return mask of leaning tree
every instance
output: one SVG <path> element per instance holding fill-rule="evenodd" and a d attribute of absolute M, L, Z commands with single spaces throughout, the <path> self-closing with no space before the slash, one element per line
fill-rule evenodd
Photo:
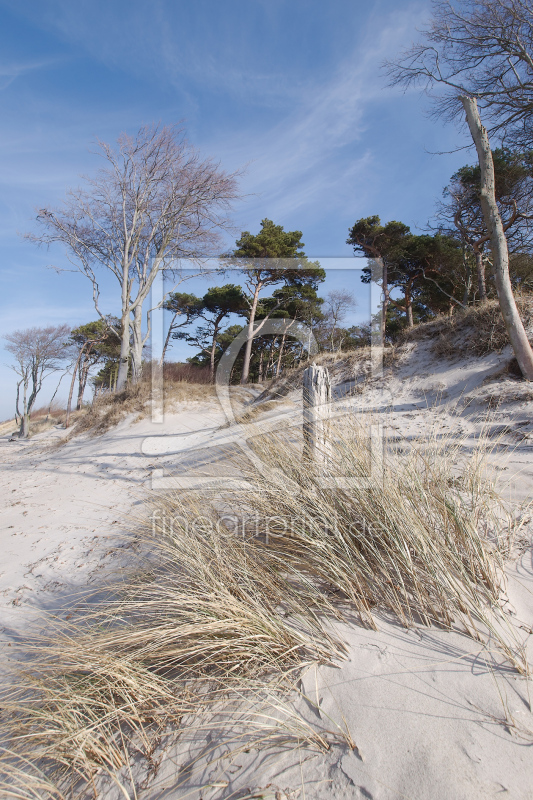
<path fill-rule="evenodd" d="M 91 368 L 113 356 L 118 357 L 118 340 L 111 326 L 117 322 L 111 316 L 105 320 L 101 319 L 79 326 L 71 331 L 68 343 L 73 351 L 74 363 L 66 411 L 65 428 L 69 427 L 70 416 L 74 386 L 77 378 L 78 381 L 78 393 L 76 405 L 76 411 L 81 409 L 88 378 Z"/>
<path fill-rule="evenodd" d="M 171 338 L 180 338 L 181 329 L 190 325 L 198 316 L 202 309 L 202 300 L 192 293 L 178 292 L 171 292 L 167 297 L 163 304 L 163 309 L 171 313 L 171 318 L 167 328 L 167 331 L 160 358 L 160 367 L 164 365 L 166 355 L 170 342 Z"/>
<path fill-rule="evenodd" d="M 422 40 L 403 53 L 396 62 L 388 62 L 386 66 L 392 83 L 401 86 L 419 85 L 435 96 L 434 114 L 450 119 L 460 119 L 464 114 L 477 154 L 480 173 L 480 202 L 491 248 L 496 289 L 507 332 L 521 371 L 527 380 L 533 380 L 533 353 L 514 299 L 509 272 L 509 255 L 503 222 L 497 202 L 495 173 L 489 134 L 523 150 L 530 149 L 533 142 L 533 7 L 530 0 L 460 0 L 454 4 L 446 0 L 434 0 L 432 18 L 422 34 Z M 480 110 L 488 129 L 481 122 Z"/>
<path fill-rule="evenodd" d="M 127 380 L 131 354 L 132 380 L 138 381 L 141 371 L 143 347 L 149 337 L 151 309 L 145 308 L 154 280 L 161 269 L 178 270 L 179 259 L 196 261 L 219 252 L 221 231 L 229 224 L 228 213 L 231 204 L 237 197 L 236 174 L 227 174 L 215 162 L 202 158 L 186 139 L 182 130 L 171 126 L 144 126 L 134 137 L 122 133 L 115 148 L 99 141 L 105 164 L 91 179 L 86 179 L 84 188 L 70 190 L 60 209 L 43 208 L 38 215 L 42 232 L 28 235 L 32 241 L 47 245 L 58 242 L 64 245 L 74 266 L 91 281 L 96 311 L 105 319 L 99 305 L 99 286 L 98 269 L 102 268 L 111 272 L 118 282 L 121 308 L 119 334 L 121 347 L 117 389 L 123 388 Z"/>

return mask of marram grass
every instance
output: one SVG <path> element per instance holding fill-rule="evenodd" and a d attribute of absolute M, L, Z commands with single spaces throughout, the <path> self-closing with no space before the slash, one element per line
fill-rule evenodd
<path fill-rule="evenodd" d="M 1 708 L 2 742 L 0 796 L 12 799 L 99 797 L 102 785 L 114 783 L 120 796 L 134 798 L 139 762 L 145 775 L 156 770 L 155 754 L 170 729 L 177 735 L 206 732 L 211 715 L 224 716 L 228 739 L 259 748 L 282 738 L 292 746 L 328 747 L 328 738 L 292 716 L 285 698 L 305 665 L 342 659 L 346 646 L 334 635 L 334 620 L 356 611 L 363 625 L 377 627 L 380 614 L 392 614 L 405 626 L 423 624 L 458 629 L 478 640 L 495 642 L 514 667 L 527 674 L 523 652 L 500 608 L 504 561 L 512 546 L 512 525 L 487 473 L 489 445 L 482 436 L 476 443 L 427 436 L 403 453 L 389 447 L 382 462 L 369 471 L 372 457 L 363 431 L 347 419 L 331 425 L 328 463 L 317 465 L 303 459 L 299 436 L 266 434 L 251 441 L 260 463 L 237 457 L 236 466 L 249 481 L 250 490 L 211 499 L 176 493 L 150 499 L 145 522 L 136 533 L 140 545 L 129 572 L 107 589 L 106 600 L 88 604 L 67 623 L 58 617 L 46 637 L 35 638 L 23 651 L 18 679 L 3 692 Z M 331 476 L 368 479 L 344 488 L 332 488 Z M 230 517 L 241 522 L 238 533 L 227 523 Z"/>

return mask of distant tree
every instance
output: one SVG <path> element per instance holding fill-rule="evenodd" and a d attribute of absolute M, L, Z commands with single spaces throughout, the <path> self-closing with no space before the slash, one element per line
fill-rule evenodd
<path fill-rule="evenodd" d="M 97 397 L 102 391 L 116 391 L 116 387 L 119 367 L 119 353 L 114 357 L 106 358 L 103 365 L 96 375 L 91 378 L 90 381 L 94 389 L 94 397 Z"/>
<path fill-rule="evenodd" d="M 421 235 L 412 234 L 409 227 L 403 223 L 394 221 L 382 225 L 378 216 L 360 219 L 351 230 L 348 242 L 354 246 L 354 252 L 365 254 L 371 263 L 362 270 L 362 281 L 369 284 L 373 279 L 381 282 L 383 297 L 381 320 L 383 342 L 387 339 L 387 326 L 394 318 L 395 324 L 412 328 L 415 323 L 414 308 L 418 310 L 417 319 L 425 316 L 423 308 L 443 310 L 455 305 L 463 305 L 461 298 L 464 293 L 465 275 L 462 250 L 456 238 L 447 234 Z M 399 288 L 404 299 L 393 298 L 391 292 Z M 405 323 L 399 322 L 398 314 L 405 314 Z M 374 265 L 372 259 L 379 259 L 380 268 Z M 391 316 L 389 306 L 394 306 L 396 312 Z"/>
<path fill-rule="evenodd" d="M 403 252 L 407 239 L 410 235 L 410 227 L 398 221 L 391 221 L 382 226 L 379 216 L 375 215 L 357 220 L 350 230 L 347 244 L 353 245 L 354 253 L 363 255 L 370 259 L 378 259 L 383 268 L 377 280 L 380 280 L 383 297 L 382 306 L 382 340 L 385 341 L 386 331 L 386 317 L 389 304 L 397 305 L 397 301 L 391 297 L 391 288 L 389 278 L 389 272 Z"/>
<path fill-rule="evenodd" d="M 17 412 L 21 419 L 19 434 L 20 438 L 27 438 L 29 434 L 29 424 L 30 416 L 38 394 L 46 377 L 60 368 L 60 364 L 67 356 L 67 341 L 71 330 L 68 325 L 37 327 L 16 331 L 3 337 L 7 341 L 6 350 L 11 353 L 17 364 L 11 367 L 20 378 L 17 387 Z M 20 385 L 23 390 L 23 407 L 20 413 L 18 406 Z"/>
<path fill-rule="evenodd" d="M 262 327 L 276 308 L 282 305 L 281 299 L 259 323 L 255 325 L 261 289 L 281 283 L 290 286 L 299 286 L 308 285 L 315 288 L 326 277 L 318 262 L 309 262 L 303 253 L 302 231 L 285 231 L 282 226 L 276 225 L 268 218 L 261 221 L 261 229 L 257 235 L 246 231 L 241 234 L 232 255 L 233 263 L 242 269 L 245 276 L 245 284 L 250 294 L 248 301 L 248 337 L 246 342 L 241 380 L 242 385 L 248 382 L 253 339 L 259 334 Z"/>
<path fill-rule="evenodd" d="M 78 379 L 78 394 L 76 406 L 77 411 L 81 409 L 90 369 L 97 364 L 105 360 L 112 354 L 116 357 L 119 341 L 111 325 L 117 321 L 110 317 L 108 321 L 100 319 L 78 327 L 72 330 L 69 339 L 75 358 L 71 383 L 67 405 L 65 427 L 69 427 L 69 422 L 74 384 Z"/>
<path fill-rule="evenodd" d="M 44 232 L 28 237 L 39 244 L 63 243 L 74 264 L 92 283 L 95 306 L 99 314 L 99 288 L 96 270 L 101 267 L 111 271 L 119 283 L 121 300 L 120 335 L 121 347 L 117 388 L 122 389 L 126 383 L 131 364 L 132 381 L 137 381 L 141 375 L 142 351 L 150 332 L 150 311 L 146 316 L 146 333 L 142 333 L 143 308 L 156 276 L 161 269 L 176 267 L 176 259 L 196 259 L 217 253 L 220 242 L 219 232 L 228 225 L 227 211 L 231 202 L 237 198 L 236 176 L 227 174 L 210 160 L 202 160 L 196 150 L 187 142 L 182 131 L 174 127 L 144 126 L 134 138 L 122 133 L 115 149 L 104 143 L 99 143 L 106 164 L 95 177 L 86 181 L 87 188 L 69 191 L 67 200 L 59 211 L 44 207 L 37 216 Z"/>
<path fill-rule="evenodd" d="M 182 338 L 174 336 L 180 329 L 189 326 L 192 321 L 198 317 L 202 309 L 202 300 L 193 294 L 177 292 L 171 292 L 163 305 L 163 309 L 172 312 L 173 316 L 168 327 L 164 345 L 161 353 L 160 365 L 163 365 L 165 357 L 171 338 Z"/>
<path fill-rule="evenodd" d="M 259 319 L 265 316 L 265 311 L 272 308 L 271 315 L 291 320 L 281 337 L 273 336 L 271 351 L 273 356 L 275 347 L 279 344 L 276 361 L 275 377 L 279 377 L 283 364 L 284 357 L 288 347 L 290 359 L 294 359 L 294 346 L 301 352 L 301 345 L 295 343 L 291 346 L 287 344 L 291 336 L 291 330 L 300 323 L 304 323 L 311 333 L 313 328 L 322 320 L 324 315 L 321 310 L 324 300 L 318 296 L 316 287 L 309 284 L 287 284 L 280 288 L 274 290 L 272 298 L 267 298 L 261 301 L 262 310 L 256 315 Z M 259 367 L 259 379 L 262 380 L 263 370 Z M 265 375 L 268 373 L 269 365 L 267 364 Z"/>
<path fill-rule="evenodd" d="M 406 239 L 404 249 L 399 255 L 391 273 L 391 284 L 400 289 L 403 295 L 403 304 L 396 304 L 396 310 L 405 312 L 407 328 L 412 328 L 416 322 L 426 318 L 426 308 L 435 313 L 446 311 L 452 314 L 455 307 L 465 305 L 464 298 L 467 279 L 462 249 L 458 240 L 452 236 L 438 233 L 433 235 L 411 235 Z"/>
<path fill-rule="evenodd" d="M 356 302 L 352 293 L 347 290 L 333 290 L 327 294 L 324 305 L 324 323 L 327 330 L 331 351 L 341 350 L 345 334 L 341 326 L 348 312 L 356 306 Z"/>
<path fill-rule="evenodd" d="M 533 290 L 533 254 L 518 252 L 510 255 L 510 271 L 513 284 L 516 288 L 532 292 Z"/>
<path fill-rule="evenodd" d="M 216 365 L 224 352 L 234 339 L 237 336 L 242 332 L 243 326 L 235 324 L 221 331 L 220 331 L 216 339 L 215 358 Z M 210 354 L 207 349 L 202 349 L 199 353 L 187 359 L 188 363 L 200 367 L 205 367 L 210 365 Z M 240 377 L 242 371 L 243 361 L 243 355 L 241 351 L 236 358 L 231 374 L 232 383 L 236 381 L 236 376 Z"/>
<path fill-rule="evenodd" d="M 204 324 L 199 326 L 193 333 L 179 332 L 173 334 L 173 338 L 184 338 L 191 344 L 195 344 L 209 355 L 210 377 L 214 380 L 216 348 L 223 322 L 232 314 L 242 314 L 246 307 L 246 300 L 241 287 L 233 284 L 227 284 L 220 287 L 211 287 L 203 297 L 197 307 L 197 316 L 203 320 Z"/>
<path fill-rule="evenodd" d="M 370 323 L 364 323 L 359 325 L 355 325 L 345 330 L 345 334 L 344 343 L 348 349 L 355 349 L 361 347 L 367 347 L 371 345 L 371 327 Z"/>
<path fill-rule="evenodd" d="M 289 310 L 280 306 L 290 302 L 288 293 L 283 293 L 283 297 L 277 296 L 277 290 L 271 297 L 261 298 L 258 304 L 256 314 L 256 327 L 265 319 L 275 318 L 287 320 L 288 327 L 282 335 L 274 334 L 266 334 L 255 336 L 250 363 L 250 373 L 254 372 L 259 383 L 274 373 L 274 362 L 280 369 L 280 361 L 285 351 L 288 330 L 296 323 L 295 319 L 291 320 Z M 290 287 L 282 287 L 283 290 Z"/>

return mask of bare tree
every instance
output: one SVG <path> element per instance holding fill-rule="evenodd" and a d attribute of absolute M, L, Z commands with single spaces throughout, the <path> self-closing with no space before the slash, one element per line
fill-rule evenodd
<path fill-rule="evenodd" d="M 457 119 L 462 118 L 462 109 L 458 99 L 462 95 L 476 97 L 480 111 L 489 126 L 489 134 L 503 134 L 508 142 L 529 150 L 533 141 L 533 7 L 530 0 L 459 0 L 453 3 L 448 0 L 434 0 L 432 4 L 433 14 L 428 27 L 422 30 L 423 39 L 401 54 L 399 61 L 386 63 L 386 67 L 394 83 L 403 86 L 417 84 L 430 91 L 438 82 L 442 90 L 435 98 L 434 111 L 436 116 Z"/>
<path fill-rule="evenodd" d="M 340 328 L 341 324 L 344 320 L 349 310 L 353 309 L 356 305 L 355 299 L 352 293 L 346 290 L 332 290 L 327 294 L 324 306 L 325 323 L 329 330 L 329 337 L 332 351 L 335 351 L 335 339 L 338 334 L 338 350 L 340 351 L 342 347 L 343 337 Z"/>
<path fill-rule="evenodd" d="M 414 45 L 400 57 L 399 62 L 386 64 L 393 83 L 405 86 L 416 83 L 429 90 L 438 85 L 443 90 L 436 95 L 435 113 L 450 118 L 460 117 L 463 111 L 477 152 L 480 171 L 480 200 L 492 254 L 495 284 L 508 335 L 521 370 L 526 380 L 533 380 L 533 353 L 514 299 L 509 274 L 509 256 L 503 221 L 497 204 L 494 166 L 488 133 L 481 122 L 479 107 L 483 112 L 493 133 L 523 147 L 531 146 L 533 138 L 532 114 L 533 108 L 533 9 L 530 0 L 462 0 L 454 5 L 447 0 L 437 0 L 433 4 L 433 17 L 428 28 L 423 33 L 425 41 Z"/>
<path fill-rule="evenodd" d="M 199 259 L 216 253 L 220 243 L 220 231 L 228 225 L 228 213 L 231 202 L 237 198 L 236 174 L 229 175 L 209 159 L 204 160 L 186 140 L 182 131 L 174 127 L 145 126 L 133 137 L 121 134 L 116 149 L 99 141 L 101 153 L 106 162 L 94 178 L 86 179 L 86 188 L 70 190 L 61 210 L 43 209 L 37 215 L 44 232 L 28 237 L 41 245 L 59 242 L 65 245 L 71 262 L 92 282 L 95 307 L 101 317 L 105 318 L 99 307 L 99 287 L 96 270 L 101 267 L 110 270 L 118 281 L 121 297 L 120 327 L 116 332 L 120 338 L 121 350 L 117 389 L 122 389 L 127 381 L 131 354 L 132 379 L 136 382 L 140 377 L 143 349 L 150 332 L 150 308 L 146 312 L 143 331 L 143 308 L 159 269 L 177 267 L 177 259 Z"/>
<path fill-rule="evenodd" d="M 11 367 L 20 378 L 17 384 L 17 411 L 21 419 L 19 435 L 22 439 L 29 436 L 29 419 L 38 394 L 42 387 L 42 383 L 47 376 L 58 369 L 67 354 L 67 340 L 70 334 L 70 327 L 66 325 L 43 327 L 16 331 L 3 337 L 7 340 L 6 350 L 14 356 L 16 364 Z M 20 385 L 23 390 L 23 403 L 22 412 L 18 409 Z"/>
<path fill-rule="evenodd" d="M 475 98 L 463 96 L 462 100 L 471 134 L 476 146 L 481 172 L 481 203 L 490 239 L 494 270 L 494 279 L 505 324 L 517 361 L 526 380 L 533 380 L 533 352 L 517 308 L 513 294 L 509 272 L 509 256 L 504 227 L 495 196 L 495 181 L 493 161 L 488 135 L 480 120 Z"/>
<path fill-rule="evenodd" d="M 474 256 L 476 268 L 477 284 L 477 291 L 479 300 L 482 304 L 487 298 L 484 251 L 490 235 L 486 232 L 480 204 L 472 203 L 472 193 L 469 187 L 464 187 L 460 181 L 454 181 L 447 189 L 449 200 L 448 204 L 442 208 L 441 217 L 448 221 L 447 217 L 451 217 L 451 221 L 459 233 L 463 242 L 467 246 Z M 469 290 L 465 299 L 465 304 L 468 300 Z"/>

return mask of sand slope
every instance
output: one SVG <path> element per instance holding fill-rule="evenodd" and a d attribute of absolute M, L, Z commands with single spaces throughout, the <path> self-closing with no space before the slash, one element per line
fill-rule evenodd
<path fill-rule="evenodd" d="M 408 630 L 381 616 L 377 633 L 351 623 L 338 627 L 349 648 L 348 658 L 336 666 L 308 670 L 299 687 L 308 699 L 295 700 L 300 713 L 313 724 L 329 730 L 347 724 L 357 749 L 335 745 L 327 754 L 272 750 L 221 757 L 211 766 L 199 755 L 209 739 L 169 742 L 162 746 L 160 768 L 138 793 L 138 798 L 276 798 L 373 798 L 377 800 L 446 800 L 458 798 L 529 798 L 533 796 L 533 718 L 529 703 L 530 684 L 503 664 L 499 655 L 458 634 L 423 628 Z M 75 438 L 60 448 L 53 442 L 64 434 L 58 430 L 22 443 L 0 438 L 2 513 L 0 525 L 0 622 L 4 644 L 23 635 L 33 607 L 55 607 L 77 590 L 95 584 L 124 560 L 134 559 L 128 536 L 128 517 L 133 518 L 155 470 L 187 476 L 195 466 L 211 463 L 211 473 L 225 469 L 219 458 L 231 437 L 219 405 L 186 404 L 165 418 L 164 426 L 128 419 L 104 436 Z M 435 423 L 442 433 L 477 435 L 489 397 L 498 398 L 488 428 L 515 449 L 499 464 L 503 478 L 512 477 L 505 490 L 521 501 L 531 492 L 533 472 L 533 403 L 528 385 L 499 375 L 510 353 L 448 362 L 434 360 L 429 342 L 404 346 L 393 369 L 381 379 L 365 382 L 364 391 L 345 396 L 358 382 L 357 370 L 348 375 L 341 362 L 334 374 L 335 388 L 347 411 L 360 408 L 382 415 L 390 439 L 407 440 Z M 533 639 L 533 574 L 529 523 L 525 521 L 518 560 L 510 564 L 507 611 L 512 624 L 527 643 Z M 300 401 L 297 389 L 283 400 L 285 410 L 298 412 Z M 115 798 L 118 790 L 102 785 L 100 797 Z M 262 420 L 280 418 L 278 407 L 264 413 Z M 9 649 L 3 646 L 4 667 L 9 669 Z"/>

